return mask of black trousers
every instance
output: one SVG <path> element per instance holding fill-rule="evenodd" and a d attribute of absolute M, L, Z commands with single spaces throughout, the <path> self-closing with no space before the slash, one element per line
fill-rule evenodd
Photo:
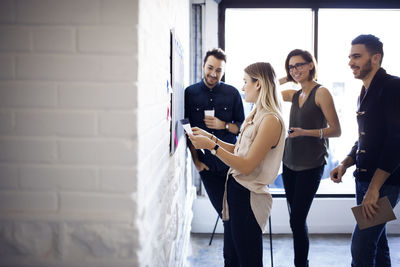
<path fill-rule="evenodd" d="M 225 187 L 226 176 L 228 169 L 220 171 L 210 171 L 204 170 L 200 172 L 200 176 L 208 196 L 214 208 L 222 219 L 222 204 Z"/>
<path fill-rule="evenodd" d="M 322 174 L 324 169 L 324 165 L 319 167 L 302 171 L 294 171 L 283 165 L 283 171 L 282 176 L 287 200 L 290 219 L 290 226 L 292 230 L 294 246 L 294 263 L 296 267 L 301 267 L 308 266 L 308 258 L 309 246 L 308 229 L 306 221 L 313 200 L 319 186 Z"/>
<path fill-rule="evenodd" d="M 256 220 L 250 205 L 250 191 L 238 183 L 236 181 L 231 175 L 228 180 L 227 189 L 227 200 L 229 208 L 229 220 L 224 222 L 224 258 L 226 267 L 263 267 L 263 254 L 262 231 Z"/>

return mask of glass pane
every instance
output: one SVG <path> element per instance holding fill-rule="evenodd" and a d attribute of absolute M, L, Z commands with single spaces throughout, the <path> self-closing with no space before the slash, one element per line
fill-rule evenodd
<path fill-rule="evenodd" d="M 278 78 L 286 76 L 284 62 L 288 53 L 293 49 L 298 48 L 312 51 L 312 28 L 313 14 L 311 9 L 226 9 L 225 34 L 225 48 L 227 55 L 227 59 L 225 81 L 239 89 L 241 91 L 243 84 L 243 69 L 247 66 L 252 63 L 263 61 L 270 62 L 275 71 Z M 283 193 L 283 185 L 280 174 L 271 187 L 278 189 L 272 191 Z M 284 103 L 283 112 L 286 125 L 288 125 L 290 107 L 290 103 Z M 250 110 L 250 105 L 245 104 L 246 116 Z M 284 86 L 293 87 L 293 84 L 285 84 Z M 281 87 L 282 90 L 287 88 Z"/>
<path fill-rule="evenodd" d="M 318 81 L 329 89 L 333 96 L 342 128 L 342 137 L 330 139 L 330 156 L 317 194 L 354 194 L 354 180 L 352 174 L 354 168 L 348 169 L 342 184 L 334 184 L 328 179 L 330 170 L 347 155 L 357 138 L 357 125 L 355 117 L 356 104 L 362 81 L 354 79 L 348 64 L 348 56 L 353 38 L 362 33 L 370 33 L 379 37 L 384 44 L 384 50 L 385 54 L 382 65 L 390 74 L 400 75 L 400 67 L 397 63 L 400 56 L 396 49 L 400 46 L 400 38 L 391 30 L 400 24 L 400 10 L 320 9 L 318 16 L 319 20 L 318 45 Z M 228 59 L 225 78 L 227 83 L 231 84 L 240 90 L 242 86 L 243 69 L 249 64 L 259 61 L 266 61 L 271 63 L 275 70 L 278 78 L 285 76 L 284 61 L 290 50 L 297 48 L 305 49 L 312 52 L 312 38 L 313 34 L 312 13 L 311 9 L 227 9 L 225 29 L 226 33 L 225 40 Z M 290 108 L 290 103 L 284 103 L 284 113 L 287 125 Z M 291 87 L 297 88 L 291 83 L 283 85 L 281 90 Z M 282 188 L 279 176 L 274 186 Z M 251 110 L 248 105 L 246 111 Z"/>
<path fill-rule="evenodd" d="M 300 48 L 312 51 L 312 11 L 309 9 L 226 9 L 225 36 L 225 48 L 227 55 L 226 73 L 225 78 L 227 82 L 235 86 L 236 88 L 241 89 L 243 84 L 243 69 L 248 65 L 252 63 L 263 61 L 271 63 L 276 72 L 278 78 L 285 76 L 284 61 L 288 53 L 295 48 Z"/>
<path fill-rule="evenodd" d="M 345 157 L 356 140 L 358 136 L 358 130 L 355 113 L 357 104 L 357 100 L 362 84 L 361 80 L 355 80 L 348 64 L 348 57 L 351 46 L 351 41 L 357 36 L 361 34 L 373 34 L 381 39 L 384 45 L 384 55 L 382 66 L 389 74 L 398 75 L 400 72 L 398 47 L 400 47 L 400 38 L 397 34 L 393 34 L 393 29 L 400 25 L 400 10 L 371 10 L 349 9 L 320 9 L 319 13 L 318 52 L 319 71 L 318 80 L 330 90 L 333 96 L 341 125 L 342 130 L 342 134 L 340 138 L 331 138 L 330 142 L 331 158 L 330 162 L 334 164 L 341 161 Z M 354 193 L 354 180 L 352 177 L 353 168 L 348 170 L 342 184 L 334 184 L 328 179 L 322 179 L 318 193 Z"/>

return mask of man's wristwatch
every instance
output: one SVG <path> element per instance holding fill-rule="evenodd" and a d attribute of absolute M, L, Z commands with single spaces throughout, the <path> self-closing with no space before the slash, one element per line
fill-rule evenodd
<path fill-rule="evenodd" d="M 225 125 L 225 129 L 229 131 L 229 124 L 228 121 Z"/>
<path fill-rule="evenodd" d="M 217 151 L 219 147 L 219 146 L 217 143 L 214 148 L 210 151 L 212 155 L 216 155 Z"/>

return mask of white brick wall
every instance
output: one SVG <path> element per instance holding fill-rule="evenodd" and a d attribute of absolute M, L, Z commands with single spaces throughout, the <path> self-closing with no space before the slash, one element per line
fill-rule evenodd
<path fill-rule="evenodd" d="M 114 167 L 112 168 L 101 168 L 99 175 L 99 185 L 102 191 L 111 192 L 117 192 L 126 193 L 137 192 L 136 183 L 131 179 L 136 173 L 136 169 L 130 168 L 118 168 Z"/>
<path fill-rule="evenodd" d="M 16 51 L 20 52 L 25 51 L 31 51 L 31 34 L 29 28 L 25 27 L 7 26 L 0 26 L 0 36 L 3 36 L 0 40 L 0 51 Z"/>
<path fill-rule="evenodd" d="M 36 54 L 34 55 L 20 55 L 16 57 L 16 72 L 15 76 L 20 80 L 41 80 L 64 81 L 83 81 L 122 82 L 127 82 L 137 78 L 135 72 L 136 67 L 133 56 L 111 55 L 76 55 L 66 55 L 62 54 L 58 55 L 50 54 L 43 55 Z M 13 57 L 4 57 L 3 61 L 0 57 L 0 70 L 5 69 L 3 74 L 6 78 L 13 76 L 13 64 L 7 66 L 4 64 L 9 64 Z"/>
<path fill-rule="evenodd" d="M 104 112 L 99 115 L 99 133 L 106 136 L 136 137 L 136 115 L 131 112 L 114 112 L 112 113 L 108 112 Z"/>
<path fill-rule="evenodd" d="M 147 266 L 183 266 L 182 258 L 186 255 L 185 245 L 187 244 L 189 226 L 185 224 L 191 217 L 190 207 L 185 206 L 186 202 L 191 203 L 190 196 L 190 188 L 187 192 L 187 182 L 191 186 L 191 181 L 186 181 L 185 166 L 186 168 L 184 138 L 180 140 L 180 144 L 171 161 L 168 151 L 169 143 L 169 134 L 159 134 L 169 132 L 169 122 L 165 119 L 170 99 L 166 91 L 166 84 L 170 76 L 169 61 L 159 61 L 155 62 L 150 59 L 161 58 L 170 58 L 170 31 L 173 27 L 184 48 L 185 70 L 185 79 L 184 84 L 188 84 L 189 50 L 189 20 L 190 1 L 182 0 L 156 0 L 154 1 L 140 1 L 139 10 L 151 10 L 151 15 L 139 16 L 139 61 L 140 65 L 138 76 L 138 155 L 146 155 L 138 158 L 138 201 L 145 204 L 138 206 L 140 215 L 138 223 L 143 247 L 138 258 Z M 159 253 L 153 253 L 156 246 Z"/>
<path fill-rule="evenodd" d="M 13 123 L 13 113 L 12 115 L 11 111 L 7 111 L 3 110 L 5 111 L 0 111 L 0 134 L 3 133 L 9 133 L 12 131 Z"/>
<path fill-rule="evenodd" d="M 1 55 L 0 53 L 0 79 L 6 80 L 7 79 L 13 79 L 15 75 L 15 70 L 14 72 L 15 66 L 15 64 L 14 57 L 9 55 Z"/>
<path fill-rule="evenodd" d="M 47 26 L 49 27 L 43 26 L 39 27 L 32 27 L 33 50 L 40 52 L 74 52 L 76 49 L 76 29 L 73 27 L 65 27 Z"/>
<path fill-rule="evenodd" d="M 0 80 L 0 107 L 5 108 L 35 108 L 56 107 L 57 103 L 57 84 L 50 82 L 34 82 L 8 81 L 4 81 Z"/>
<path fill-rule="evenodd" d="M 17 135 L 42 136 L 94 136 L 96 131 L 96 114 L 92 112 L 81 112 L 49 111 L 19 111 L 15 112 L 15 130 Z"/>
<path fill-rule="evenodd" d="M 26 0 L 16 1 L 16 19 L 18 23 L 40 24 L 61 25 L 70 24 L 74 25 L 97 24 L 100 22 L 100 15 L 101 11 L 100 4 L 101 1 L 95 0 L 71 0 L 67 1 L 37 0 L 34 1 Z"/>
<path fill-rule="evenodd" d="M 25 192 L 11 191 L 7 191 L 0 194 L 0 210 L 4 212 L 8 211 L 25 212 L 39 212 L 37 211 L 56 212 L 58 204 L 57 195 L 51 192 Z"/>
<path fill-rule="evenodd" d="M 15 21 L 16 14 L 15 9 L 15 1 L 13 0 L 3 0 L 5 1 L 0 1 L 0 23 L 14 23 Z"/>
<path fill-rule="evenodd" d="M 119 53 L 132 52 L 137 50 L 136 43 L 136 39 L 134 34 L 136 30 L 131 27 L 87 27 L 78 29 L 78 50 L 82 52 L 104 52 L 108 53 L 110 52 Z"/>
<path fill-rule="evenodd" d="M 64 108 L 85 109 L 98 109 L 102 110 L 107 109 L 132 109 L 136 107 L 136 86 L 132 84 L 126 83 L 98 84 L 90 83 L 73 84 L 67 83 L 69 84 L 60 84 L 58 92 L 58 99 L 60 107 Z"/>
<path fill-rule="evenodd" d="M 70 190 L 89 191 L 93 191 L 97 189 L 97 172 L 95 168 L 81 167 L 75 167 L 61 166 L 54 165 L 56 166 L 22 166 L 19 170 L 19 182 L 21 189 L 33 191 L 36 190 Z"/>
<path fill-rule="evenodd" d="M 170 123 L 166 118 L 166 110 L 170 102 L 165 83 L 170 79 L 170 29 L 174 28 L 185 50 L 185 85 L 189 77 L 189 0 L 34 0 L 1 0 L 0 5 L 0 266 L 47 266 L 51 267 L 96 266 L 155 266 L 185 266 L 190 230 L 192 195 L 191 179 L 187 175 L 187 166 L 184 138 L 173 156 L 169 156 L 169 135 Z"/>
<path fill-rule="evenodd" d="M 2 162 L 17 163 L 51 163 L 56 161 L 57 153 L 57 145 L 55 141 L 50 139 L 30 139 L 11 137 L 13 138 L 3 137 L 0 140 L 0 159 Z"/>
<path fill-rule="evenodd" d="M 16 190 L 18 187 L 18 170 L 17 166 L 13 165 L 0 165 L 0 190 Z"/>

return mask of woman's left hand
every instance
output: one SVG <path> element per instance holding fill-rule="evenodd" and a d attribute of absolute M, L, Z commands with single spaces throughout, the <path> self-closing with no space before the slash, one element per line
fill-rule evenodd
<path fill-rule="evenodd" d="M 303 130 L 302 128 L 292 127 L 291 127 L 288 132 L 288 136 L 291 138 L 298 137 L 298 136 L 302 136 L 303 134 Z"/>
<path fill-rule="evenodd" d="M 212 149 L 214 146 L 214 142 L 212 141 L 207 137 L 203 135 L 199 134 L 190 134 L 189 137 L 192 143 L 196 149 Z"/>
<path fill-rule="evenodd" d="M 191 130 L 192 128 L 193 135 L 201 135 L 209 138 L 211 135 L 211 134 L 204 130 L 198 127 L 192 127 Z"/>

